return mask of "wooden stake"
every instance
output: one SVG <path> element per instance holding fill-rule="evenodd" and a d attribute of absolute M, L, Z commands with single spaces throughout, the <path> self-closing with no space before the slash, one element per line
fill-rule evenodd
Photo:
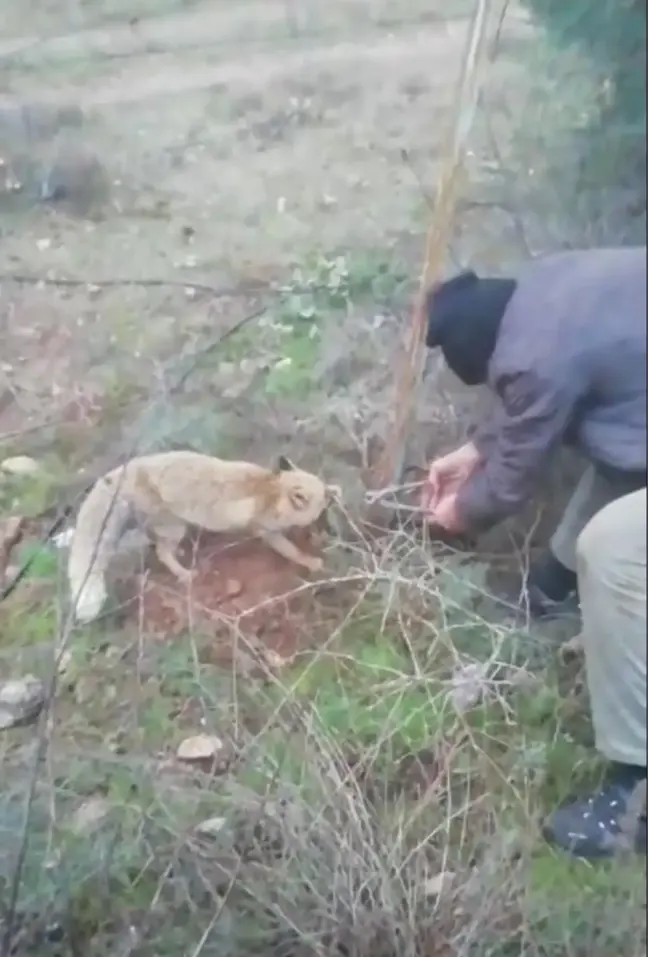
<path fill-rule="evenodd" d="M 425 357 L 425 336 L 427 323 L 426 304 L 428 293 L 441 279 L 447 245 L 451 231 L 468 138 L 474 121 L 480 91 L 479 74 L 491 5 L 490 0 L 477 0 L 468 36 L 456 97 L 456 102 L 437 194 L 433 218 L 427 236 L 424 264 L 419 287 L 396 375 L 394 414 L 382 453 L 371 474 L 369 485 L 373 490 L 399 484 L 403 472 L 405 451 L 418 387 L 421 382 Z M 377 499 L 368 509 L 367 521 L 378 526 L 385 524 L 384 510 Z"/>

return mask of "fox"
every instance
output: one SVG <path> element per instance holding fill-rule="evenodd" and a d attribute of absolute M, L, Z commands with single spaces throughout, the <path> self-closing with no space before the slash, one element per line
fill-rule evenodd
<path fill-rule="evenodd" d="M 246 532 L 262 540 L 279 555 L 313 572 L 321 571 L 323 559 L 304 552 L 283 534 L 290 528 L 305 528 L 315 524 L 331 503 L 341 497 L 341 487 L 328 484 L 316 475 L 298 468 L 283 454 L 272 468 L 245 461 L 230 461 L 191 451 L 169 451 L 137 457 L 107 473 L 95 483 L 80 507 L 69 551 L 67 571 L 76 621 L 88 623 L 98 616 L 107 598 L 105 575 L 111 558 L 124 531 L 137 519 L 154 545 L 158 559 L 180 583 L 189 584 L 194 572 L 177 559 L 177 549 L 190 525 L 217 532 Z"/>

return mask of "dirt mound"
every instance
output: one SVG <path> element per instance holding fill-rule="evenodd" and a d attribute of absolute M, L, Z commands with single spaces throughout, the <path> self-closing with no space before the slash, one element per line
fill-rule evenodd
<path fill-rule="evenodd" d="M 233 539 L 227 536 L 197 531 L 189 537 L 180 549 L 179 556 L 183 564 L 194 569 L 193 581 L 187 586 L 180 583 L 153 558 L 149 570 L 140 581 L 137 599 L 129 605 L 131 620 L 148 634 L 171 637 L 192 632 L 214 636 L 213 655 L 217 661 L 232 660 L 237 654 L 250 655 L 266 650 L 287 660 L 302 648 L 312 645 L 314 639 L 315 587 L 309 588 L 307 582 L 315 578 L 277 554 L 261 541 Z M 307 532 L 290 536 L 305 551 L 316 553 L 314 536 Z"/>

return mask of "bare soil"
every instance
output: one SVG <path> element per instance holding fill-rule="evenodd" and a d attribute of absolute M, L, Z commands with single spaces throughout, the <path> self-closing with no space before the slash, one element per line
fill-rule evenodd
<path fill-rule="evenodd" d="M 182 563 L 194 570 L 194 578 L 189 586 L 180 585 L 166 569 L 152 565 L 136 588 L 130 604 L 130 622 L 149 635 L 172 640 L 195 631 L 213 639 L 210 660 L 225 663 L 235 661 L 238 655 L 252 657 L 260 650 L 269 651 L 275 663 L 292 659 L 302 649 L 313 646 L 316 640 L 314 624 L 314 589 L 304 588 L 304 577 L 294 565 L 274 553 L 261 542 L 238 540 L 202 532 L 186 542 L 180 553 Z M 294 541 L 306 550 L 313 550 L 312 535 L 293 535 Z"/>

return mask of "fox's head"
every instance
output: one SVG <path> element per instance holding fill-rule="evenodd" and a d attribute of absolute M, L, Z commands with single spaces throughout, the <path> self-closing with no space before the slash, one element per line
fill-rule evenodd
<path fill-rule="evenodd" d="M 312 473 L 299 469 L 286 456 L 281 456 L 274 471 L 279 492 L 273 511 L 273 517 L 277 527 L 307 527 L 316 522 L 331 502 L 341 499 L 341 490 L 339 486 L 327 484 L 319 477 Z"/>

